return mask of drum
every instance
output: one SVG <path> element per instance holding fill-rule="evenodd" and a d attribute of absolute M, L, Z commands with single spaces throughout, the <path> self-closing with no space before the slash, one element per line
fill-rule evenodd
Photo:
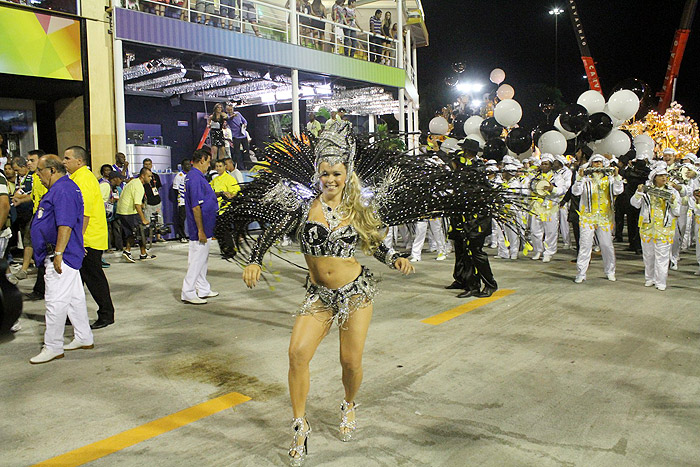
<path fill-rule="evenodd" d="M 536 177 L 531 180 L 530 185 L 530 189 L 533 195 L 542 198 L 544 198 L 551 193 L 548 189 L 552 184 L 545 178 Z"/>

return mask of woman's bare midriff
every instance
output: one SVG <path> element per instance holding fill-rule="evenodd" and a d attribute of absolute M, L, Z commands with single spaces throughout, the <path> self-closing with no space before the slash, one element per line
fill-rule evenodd
<path fill-rule="evenodd" d="M 317 257 L 305 255 L 305 259 L 309 269 L 310 279 L 312 283 L 332 289 L 337 289 L 353 281 L 358 277 L 362 270 L 360 263 L 354 258 L 324 257 Z"/>

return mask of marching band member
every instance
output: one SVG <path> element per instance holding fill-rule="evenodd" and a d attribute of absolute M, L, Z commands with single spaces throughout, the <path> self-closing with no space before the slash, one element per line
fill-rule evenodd
<path fill-rule="evenodd" d="M 566 191 L 566 183 L 551 170 L 555 158 L 550 154 L 545 153 L 541 155 L 539 172 L 534 175 L 534 179 L 543 179 L 549 182 L 545 190 L 547 194 L 531 193 L 534 197 L 531 207 L 531 240 L 534 250 L 533 260 L 539 260 L 542 256 L 543 262 L 550 262 L 552 257 L 557 251 L 557 244 L 559 224 L 559 204 Z"/>
<path fill-rule="evenodd" d="M 700 239 L 698 234 L 700 225 L 700 183 L 696 183 L 694 188 L 693 195 L 690 199 L 690 206 L 693 214 L 692 218 L 693 222 L 691 233 L 695 241 L 696 255 L 696 260 L 698 264 L 698 270 L 693 274 L 700 277 Z"/>
<path fill-rule="evenodd" d="M 615 281 L 615 256 L 611 231 L 613 216 L 613 209 L 614 197 L 622 193 L 625 188 L 616 166 L 612 171 L 612 176 L 604 173 L 605 157 L 599 154 L 594 154 L 589 161 L 590 173 L 582 167 L 578 171 L 579 176 L 572 187 L 572 194 L 580 197 L 579 212 L 580 242 L 577 260 L 577 274 L 574 281 L 581 284 L 586 278 L 586 274 L 590 261 L 594 235 L 596 235 L 600 246 L 606 277 L 611 281 Z"/>
<path fill-rule="evenodd" d="M 507 226 L 503 229 L 499 228 L 497 232 L 498 238 L 498 252 L 495 258 L 517 260 L 520 247 L 520 237 L 511 227 Z M 502 186 L 511 191 L 516 192 L 523 192 L 523 187 L 521 178 L 517 176 L 519 166 L 513 163 L 509 163 L 504 166 L 504 170 L 502 174 Z M 516 216 L 522 223 L 522 214 Z M 517 206 L 510 206 L 511 209 L 517 210 Z"/>
<path fill-rule="evenodd" d="M 667 186 L 668 180 L 668 172 L 662 165 L 651 171 L 646 187 L 640 184 L 635 194 L 631 199 L 631 204 L 640 210 L 639 222 L 645 272 L 645 286 L 650 287 L 655 285 L 658 290 L 665 291 L 671 252 L 671 246 L 674 242 L 676 218 L 680 211 L 680 195 L 672 186 Z"/>
<path fill-rule="evenodd" d="M 559 209 L 559 231 L 561 234 L 565 250 L 570 247 L 570 228 L 568 220 L 569 201 L 562 198 Z M 561 155 L 557 155 L 553 164 L 554 171 L 557 176 L 566 183 L 565 194 L 567 193 L 572 183 L 572 173 L 568 166 L 568 162 L 565 156 Z"/>
<path fill-rule="evenodd" d="M 678 183 L 681 181 L 672 179 L 669 184 L 679 193 L 681 200 L 681 205 L 680 210 L 676 224 L 676 231 L 674 240 L 671 248 L 670 269 L 677 270 L 680 257 L 680 252 L 687 224 L 688 206 L 688 198 L 691 194 L 690 187 L 684 183 Z M 679 171 L 683 168 L 683 164 L 677 159 L 677 151 L 670 147 L 663 149 L 662 156 L 663 160 L 666 164 L 669 175 L 673 172 Z"/>

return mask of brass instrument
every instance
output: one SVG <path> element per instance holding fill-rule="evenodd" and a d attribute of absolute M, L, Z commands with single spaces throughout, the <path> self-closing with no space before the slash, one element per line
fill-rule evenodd
<path fill-rule="evenodd" d="M 585 169 L 584 170 L 584 175 L 587 176 L 594 175 L 592 174 L 599 173 L 603 175 L 606 176 L 614 174 L 614 168 L 610 167 L 603 167 L 599 168 L 589 167 Z"/>
<path fill-rule="evenodd" d="M 673 168 L 668 170 L 669 178 L 678 184 L 687 184 L 690 180 L 694 179 L 697 175 L 695 171 L 686 165 L 681 165 L 683 166 Z"/>
<path fill-rule="evenodd" d="M 650 196 L 661 198 L 670 202 L 673 198 L 672 192 L 668 189 L 664 188 L 653 187 L 645 186 L 645 192 Z"/>

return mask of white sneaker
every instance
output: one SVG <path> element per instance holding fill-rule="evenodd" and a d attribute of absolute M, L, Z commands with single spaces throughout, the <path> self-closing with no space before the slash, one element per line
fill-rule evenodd
<path fill-rule="evenodd" d="M 497 244 L 493 243 L 492 242 L 489 246 L 489 248 L 494 249 L 498 248 L 497 247 Z"/>
<path fill-rule="evenodd" d="M 93 349 L 94 347 L 94 343 L 92 344 L 87 344 L 80 341 L 74 338 L 69 344 L 63 346 L 64 350 L 64 351 L 68 351 L 82 349 Z"/>
<path fill-rule="evenodd" d="M 203 299 L 216 297 L 219 296 L 219 293 L 214 291 L 210 291 L 210 293 L 204 296 L 199 296 L 199 298 Z"/>
<path fill-rule="evenodd" d="M 500 259 L 508 259 L 508 257 L 500 256 L 501 255 L 497 255 L 493 256 L 494 261 L 495 260 Z"/>
<path fill-rule="evenodd" d="M 34 357 L 31 358 L 30 361 L 31 364 L 37 364 L 46 363 L 55 359 L 59 359 L 65 357 L 63 352 L 58 353 L 50 350 L 44 345 L 40 353 Z"/>
<path fill-rule="evenodd" d="M 541 253 L 536 253 L 532 258 L 532 260 L 539 260 L 541 257 Z"/>
<path fill-rule="evenodd" d="M 615 282 L 616 280 L 615 274 L 613 273 L 607 275 L 607 279 L 612 282 Z"/>
<path fill-rule="evenodd" d="M 646 287 L 650 287 L 655 285 L 655 282 L 652 280 L 647 280 L 644 285 Z"/>
<path fill-rule="evenodd" d="M 670 269 L 676 271 L 674 270 L 678 270 L 678 264 L 673 262 L 671 262 L 670 267 Z"/>
<path fill-rule="evenodd" d="M 547 263 L 551 262 L 551 256 L 549 255 L 544 255 L 543 259 L 543 263 Z"/>
<path fill-rule="evenodd" d="M 419 258 L 411 256 L 409 260 L 409 261 L 413 263 L 414 262 L 419 262 L 422 260 Z"/>
<path fill-rule="evenodd" d="M 447 255 L 443 253 L 441 253 L 436 257 L 436 261 L 442 261 L 446 259 L 447 259 Z"/>
<path fill-rule="evenodd" d="M 572 246 L 568 243 L 564 243 L 563 246 L 564 249 L 570 249 L 570 246 Z"/>
<path fill-rule="evenodd" d="M 700 276 L 700 268 L 693 274 L 696 276 Z"/>
<path fill-rule="evenodd" d="M 10 274 L 6 276 L 8 280 L 11 284 L 16 285 L 20 282 L 19 281 L 14 275 L 15 274 Z"/>
<path fill-rule="evenodd" d="M 593 249 L 594 252 L 600 252 L 601 250 L 599 246 L 595 246 Z"/>
<path fill-rule="evenodd" d="M 518 258 L 518 256 L 511 256 L 510 259 L 513 260 L 517 260 Z"/>
<path fill-rule="evenodd" d="M 666 286 L 664 285 L 658 285 L 656 286 L 657 290 L 662 291 L 666 290 Z"/>
<path fill-rule="evenodd" d="M 574 280 L 575 283 L 579 284 L 585 281 L 585 277 L 581 276 L 576 276 Z"/>
<path fill-rule="evenodd" d="M 11 332 L 15 333 L 21 330 L 22 328 L 21 324 L 19 320 L 17 320 L 12 326 L 10 329 Z"/>
<path fill-rule="evenodd" d="M 189 299 L 183 299 L 181 300 L 185 303 L 196 305 L 206 304 L 207 302 L 207 300 L 202 298 L 196 297 L 197 298 Z"/>

